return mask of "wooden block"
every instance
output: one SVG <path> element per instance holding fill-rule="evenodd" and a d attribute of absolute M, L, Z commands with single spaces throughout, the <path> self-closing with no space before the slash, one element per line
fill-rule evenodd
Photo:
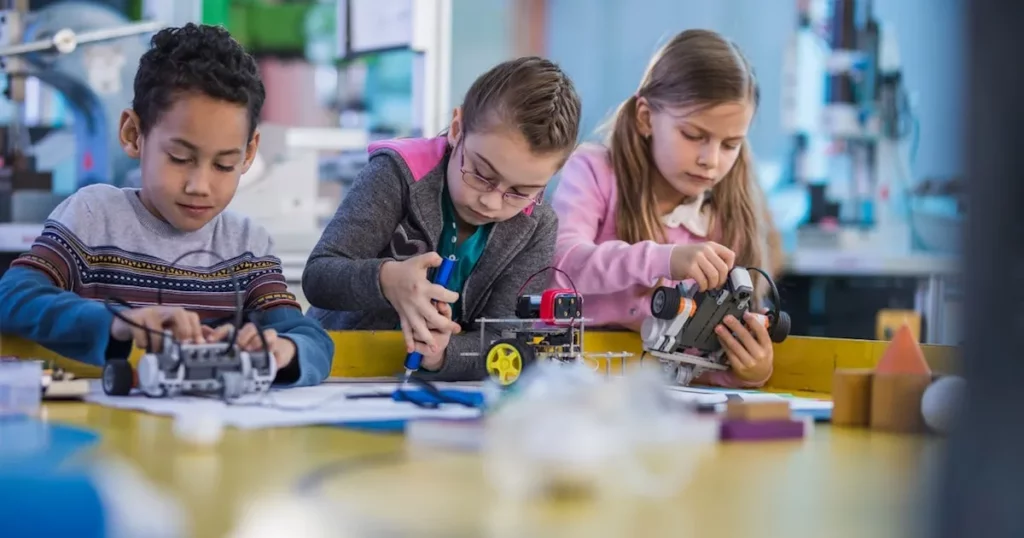
<path fill-rule="evenodd" d="M 870 424 L 872 429 L 897 433 L 914 433 L 923 432 L 927 429 L 921 412 L 922 396 L 932 380 L 931 374 L 893 374 L 876 372 L 872 379 L 871 396 Z"/>
<path fill-rule="evenodd" d="M 881 309 L 876 315 L 876 334 L 875 339 L 881 341 L 888 341 L 892 340 L 901 327 L 907 325 L 914 341 L 921 342 L 921 337 L 922 319 L 920 313 L 913 310 L 887 309 Z"/>
<path fill-rule="evenodd" d="M 783 401 L 745 402 L 735 401 L 727 402 L 725 417 L 730 420 L 755 421 L 778 420 L 787 420 L 791 418 L 791 411 L 789 402 Z"/>
<path fill-rule="evenodd" d="M 838 369 L 834 372 L 832 391 L 833 405 L 831 423 L 837 426 L 868 427 L 870 423 L 871 394 L 873 371 L 864 369 Z"/>
<path fill-rule="evenodd" d="M 807 426 L 806 422 L 790 419 L 783 420 L 755 421 L 727 420 L 722 422 L 720 426 L 720 439 L 724 441 L 752 441 L 794 439 L 804 438 Z"/>

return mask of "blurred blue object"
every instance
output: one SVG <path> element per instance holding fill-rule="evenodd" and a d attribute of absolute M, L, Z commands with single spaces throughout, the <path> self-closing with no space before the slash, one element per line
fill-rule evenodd
<path fill-rule="evenodd" d="M 810 212 L 810 194 L 807 188 L 801 185 L 790 185 L 792 186 L 781 187 L 767 195 L 768 199 L 768 208 L 775 222 L 776 228 L 783 234 L 795 230 L 808 219 Z"/>
<path fill-rule="evenodd" d="M 3 526 L 2 535 L 6 538 L 68 537 L 105 538 L 109 536 L 102 496 L 91 477 L 81 472 L 44 475 L 29 474 L 16 470 L 12 473 L 6 468 L 0 474 L 0 520 Z"/>
<path fill-rule="evenodd" d="M 26 416 L 0 417 L 0 530 L 2 538 L 57 537 L 114 538 L 129 537 L 176 538 L 184 535 L 185 519 L 178 503 L 154 488 L 133 468 L 113 462 L 82 457 L 99 439 L 97 435 L 87 430 L 50 423 Z"/>
<path fill-rule="evenodd" d="M 912 232 L 914 249 L 929 252 L 949 254 L 961 252 L 964 217 L 960 212 L 956 198 L 949 196 L 916 196 L 910 202 L 910 223 Z"/>
<path fill-rule="evenodd" d="M 28 416 L 0 416 L 0 477 L 12 471 L 23 473 L 41 473 L 51 471 L 83 451 L 95 445 L 98 441 L 98 434 L 83 429 L 48 423 Z"/>
<path fill-rule="evenodd" d="M 78 428 L 52 424 L 27 416 L 0 416 L 0 519 L 4 538 L 54 536 L 107 537 L 102 498 L 91 478 L 83 472 L 61 471 L 68 461 L 96 444 L 98 435 Z"/>

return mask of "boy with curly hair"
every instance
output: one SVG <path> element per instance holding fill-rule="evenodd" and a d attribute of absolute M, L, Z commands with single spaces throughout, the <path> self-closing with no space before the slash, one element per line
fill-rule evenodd
<path fill-rule="evenodd" d="M 313 385 L 328 377 L 333 357 L 334 343 L 318 323 L 304 316 L 293 294 L 288 291 L 279 259 L 272 254 L 272 240 L 266 230 L 246 217 L 225 211 L 236 191 L 240 178 L 255 157 L 260 138 L 257 124 L 266 94 L 255 61 L 223 28 L 190 24 L 162 30 L 152 38 L 152 47 L 141 59 L 134 83 L 134 102 L 121 115 L 119 137 L 125 153 L 140 160 L 142 186 L 138 189 L 101 184 L 84 187 L 55 208 L 30 251 L 15 261 L 0 281 L 0 332 L 22 336 L 66 357 L 101 367 L 109 359 L 125 359 L 134 343 L 140 347 L 160 348 L 162 331 L 170 331 L 178 342 L 208 342 L 226 340 L 233 326 L 225 322 L 236 312 L 236 283 L 244 294 L 244 308 L 250 321 L 234 336 L 240 348 L 252 351 L 268 346 L 278 365 L 278 385 Z"/>

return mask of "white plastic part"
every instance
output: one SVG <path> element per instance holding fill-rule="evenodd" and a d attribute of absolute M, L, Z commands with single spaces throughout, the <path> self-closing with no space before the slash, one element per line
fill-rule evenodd
<path fill-rule="evenodd" d="M 177 439 L 187 444 L 198 447 L 212 446 L 220 442 L 223 436 L 225 425 L 220 412 L 221 406 L 212 402 L 209 406 L 201 406 L 190 412 L 177 415 L 174 420 L 173 427 L 174 434 Z"/>
<path fill-rule="evenodd" d="M 664 333 L 664 329 L 668 326 L 669 322 L 650 316 L 643 320 L 640 330 L 640 336 L 645 347 L 655 349 L 659 349 L 658 345 Z"/>
<path fill-rule="evenodd" d="M 702 418 L 667 395 L 661 377 L 654 368 L 632 370 L 622 377 L 606 378 L 581 365 L 558 365 L 538 362 L 520 381 L 517 392 L 501 402 L 489 418 L 484 443 L 485 474 L 499 495 L 515 499 L 527 499 L 539 495 L 567 493 L 595 497 L 626 496 L 658 497 L 671 496 L 684 486 L 703 455 L 717 440 L 717 423 Z"/>
<path fill-rule="evenodd" d="M 157 355 L 146 353 L 139 360 L 136 370 L 139 388 L 145 393 L 152 396 L 161 396 L 159 389 L 159 384 L 161 377 Z"/>

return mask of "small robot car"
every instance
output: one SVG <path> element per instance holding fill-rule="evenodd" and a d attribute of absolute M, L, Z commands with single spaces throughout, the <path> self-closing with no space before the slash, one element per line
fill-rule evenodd
<path fill-rule="evenodd" d="M 105 393 L 109 395 L 128 395 L 135 384 L 146 396 L 159 397 L 198 393 L 219 395 L 225 399 L 233 399 L 248 393 L 268 391 L 276 375 L 276 364 L 270 351 L 244 352 L 227 342 L 200 344 L 165 345 L 159 353 L 147 353 L 141 357 L 136 372 L 128 361 L 123 359 L 111 360 L 103 366 L 102 383 Z M 171 342 L 171 335 L 167 334 L 164 341 Z"/>
<path fill-rule="evenodd" d="M 722 347 L 714 330 L 727 314 L 743 321 L 743 314 L 750 310 L 755 292 L 748 268 L 735 267 L 730 272 L 726 285 L 722 288 L 698 292 L 696 286 L 658 287 L 652 295 L 651 304 L 652 316 L 644 320 L 641 330 L 644 351 L 660 360 L 667 376 L 679 385 L 688 385 L 706 370 L 728 370 L 728 365 Z M 765 275 L 773 295 L 773 311 L 766 314 L 756 314 L 759 323 L 764 323 L 773 342 L 780 343 L 787 338 L 790 328 L 790 317 L 780 309 L 777 289 L 769 277 Z"/>
<path fill-rule="evenodd" d="M 569 361 L 580 360 L 582 347 L 583 326 L 582 311 L 582 297 L 571 289 L 549 289 L 538 295 L 523 295 L 518 299 L 515 319 L 497 320 L 479 319 L 482 339 L 486 338 L 487 332 L 483 329 L 487 323 L 497 323 L 507 326 L 501 332 L 501 337 L 487 345 L 485 341 L 481 342 L 481 349 L 485 349 L 486 369 L 490 377 L 501 385 L 510 385 L 518 380 L 523 370 L 538 359 Z"/>

